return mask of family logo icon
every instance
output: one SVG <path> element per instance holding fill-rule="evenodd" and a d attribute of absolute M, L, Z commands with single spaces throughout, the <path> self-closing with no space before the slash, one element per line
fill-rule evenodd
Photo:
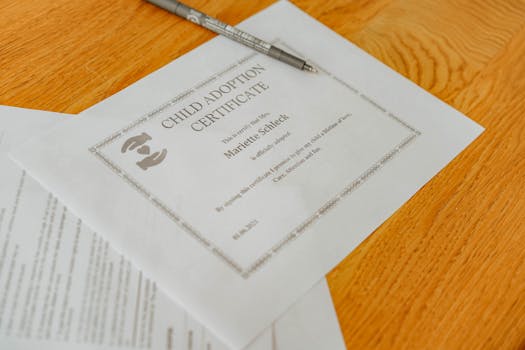
<path fill-rule="evenodd" d="M 129 151 L 136 151 L 140 156 L 144 156 L 144 158 L 135 163 L 143 170 L 146 170 L 161 163 L 166 157 L 167 153 L 166 149 L 152 153 L 149 145 L 146 144 L 153 138 L 149 134 L 142 132 L 141 134 L 128 138 L 123 144 L 121 149 L 121 153 L 125 153 Z"/>

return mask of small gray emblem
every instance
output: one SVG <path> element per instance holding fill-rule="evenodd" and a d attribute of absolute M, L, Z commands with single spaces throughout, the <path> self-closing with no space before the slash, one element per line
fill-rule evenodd
<path fill-rule="evenodd" d="M 144 158 L 136 163 L 142 170 L 146 170 L 161 163 L 166 157 L 167 153 L 167 149 L 162 149 L 162 151 L 158 151 L 151 154 L 151 149 L 146 143 L 153 139 L 150 135 L 144 132 L 140 134 L 132 137 L 131 137 L 124 142 L 121 149 L 121 153 L 126 153 L 126 152 L 135 150 L 140 155 L 145 156 Z"/>

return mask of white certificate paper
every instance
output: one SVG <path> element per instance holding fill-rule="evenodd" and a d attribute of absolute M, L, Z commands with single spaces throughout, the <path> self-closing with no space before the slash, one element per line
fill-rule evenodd
<path fill-rule="evenodd" d="M 217 350 L 228 348 L 183 309 L 168 298 L 164 292 L 129 260 L 117 252 L 102 238 L 86 226 L 55 198 L 8 158 L 6 152 L 14 145 L 44 130 L 70 120 L 70 116 L 47 112 L 0 106 L 0 162 L 2 166 L 0 174 L 0 349 L 88 349 Z M 313 349 L 344 349 L 344 344 L 326 280 L 322 279 L 305 295 L 248 346 L 246 350 Z"/>
<path fill-rule="evenodd" d="M 241 27 L 307 59 L 319 69 L 318 75 L 302 72 L 220 37 L 191 52 L 86 112 L 93 115 L 75 120 L 13 153 L 15 158 L 114 245 L 129 255 L 171 295 L 233 347 L 243 347 L 323 276 L 476 137 L 483 128 L 375 60 L 286 1 L 277 3 L 243 23 Z"/>

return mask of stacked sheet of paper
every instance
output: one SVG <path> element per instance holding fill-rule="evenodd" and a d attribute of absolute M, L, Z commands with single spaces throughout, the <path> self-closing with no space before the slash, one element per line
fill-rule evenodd
<path fill-rule="evenodd" d="M 287 2 L 279 2 L 244 22 L 240 27 L 311 61 L 319 70 L 318 74 L 307 74 L 220 37 L 205 44 L 48 133 L 37 137 L 12 153 L 15 160 L 104 238 L 92 247 L 103 246 L 105 240 L 129 258 L 156 283 L 143 277 L 142 308 L 158 286 L 229 346 L 237 348 L 245 347 L 282 315 L 315 285 L 322 277 L 474 139 L 483 130 L 478 125 L 391 70 Z M 54 198 L 43 206 L 55 213 Z M 138 340 L 142 334 L 138 325 L 135 332 Z M 115 267 L 112 273 L 125 271 Z"/>
<path fill-rule="evenodd" d="M 42 347 L 52 349 L 189 349 L 217 350 L 228 348 L 182 308 L 169 299 L 163 291 L 128 259 L 114 250 L 108 243 L 74 216 L 50 193 L 45 190 L 6 156 L 10 148 L 44 129 L 66 122 L 66 115 L 0 106 L 0 203 L 0 349 L 33 349 Z M 345 349 L 328 288 L 324 278 L 246 348 L 252 350 L 305 349 Z"/>

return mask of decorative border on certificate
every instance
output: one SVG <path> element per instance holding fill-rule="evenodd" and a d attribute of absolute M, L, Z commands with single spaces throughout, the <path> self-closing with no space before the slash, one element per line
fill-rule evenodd
<path fill-rule="evenodd" d="M 314 62 L 312 62 L 319 70 L 379 110 L 388 118 L 392 119 L 410 131 L 410 135 L 402 140 L 391 150 L 373 164 L 365 171 L 352 181 L 330 200 L 325 203 L 314 213 L 274 245 L 268 251 L 258 258 L 249 267 L 243 267 L 216 245 L 199 232 L 170 208 L 152 194 L 134 178 L 128 174 L 110 159 L 101 152 L 103 148 L 125 135 L 129 131 L 153 118 L 166 109 L 180 102 L 225 74 L 255 57 L 260 53 L 254 52 L 211 76 L 175 97 L 166 103 L 139 118 L 120 130 L 101 141 L 88 150 L 92 153 L 114 172 L 140 193 L 149 201 L 163 212 L 186 232 L 223 261 L 244 278 L 249 277 L 274 256 L 303 233 L 319 218 L 334 207 L 342 200 L 365 182 L 385 164 L 392 159 L 403 149 L 422 133 L 390 112 L 365 94 Z M 300 56 L 305 57 L 278 39 L 274 41 Z"/>

